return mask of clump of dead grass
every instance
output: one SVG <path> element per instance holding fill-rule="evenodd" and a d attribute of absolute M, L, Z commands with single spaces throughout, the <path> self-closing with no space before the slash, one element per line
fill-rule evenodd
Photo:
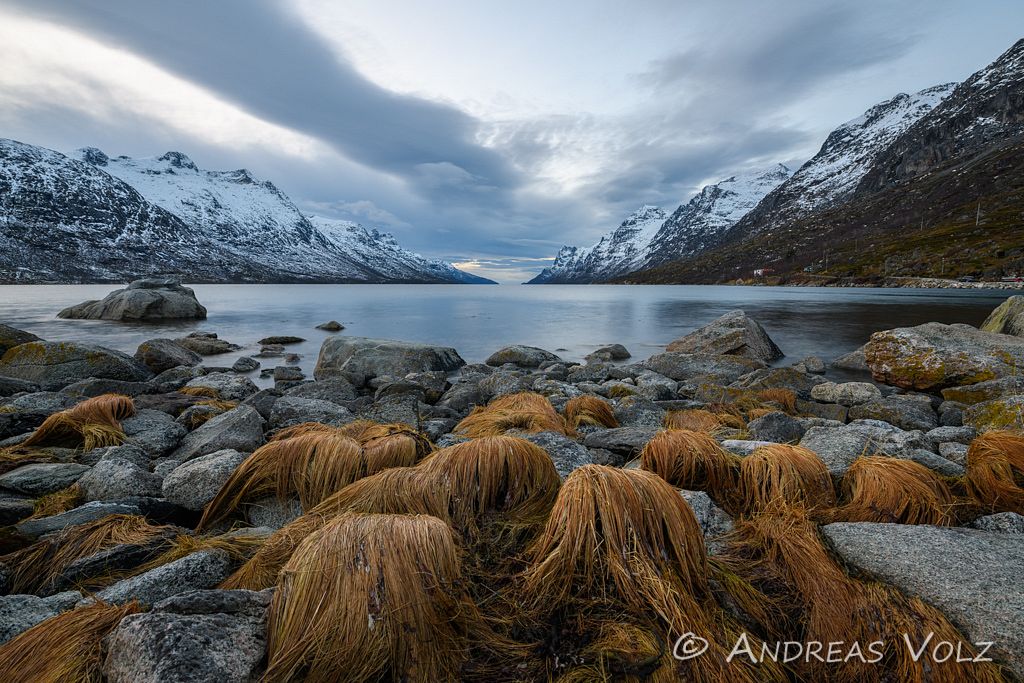
<path fill-rule="evenodd" d="M 211 387 L 199 386 L 186 386 L 178 389 L 178 393 L 196 397 L 201 397 L 216 400 L 221 400 L 221 395 L 217 390 Z"/>
<path fill-rule="evenodd" d="M 26 448 L 49 446 L 56 446 L 76 448 L 81 447 L 85 450 L 91 450 L 95 448 L 118 445 L 124 441 L 125 435 L 120 422 L 136 413 L 134 403 L 130 397 L 114 394 L 105 394 L 84 401 L 66 410 L 50 415 L 30 437 L 20 445 Z"/>
<path fill-rule="evenodd" d="M 722 505 L 726 505 L 735 494 L 740 458 L 724 449 L 712 436 L 706 433 L 681 429 L 671 429 L 657 433 L 643 448 L 640 455 L 642 468 L 658 475 L 674 486 L 685 489 L 706 491 Z"/>
<path fill-rule="evenodd" d="M 170 527 L 150 525 L 142 516 L 116 514 L 65 529 L 60 532 L 0 558 L 1 562 L 10 569 L 10 590 L 15 593 L 33 593 L 47 586 L 75 561 L 116 545 L 127 544 L 144 544 L 166 535 Z"/>
<path fill-rule="evenodd" d="M 599 397 L 592 395 L 583 395 L 570 399 L 566 404 L 563 413 L 566 424 L 573 430 L 585 425 L 613 428 L 619 427 L 619 423 L 614 414 L 612 407 L 605 401 Z"/>
<path fill-rule="evenodd" d="M 512 430 L 532 433 L 552 431 L 570 435 L 574 432 L 545 397 L 537 393 L 525 392 L 498 397 L 486 406 L 477 407 L 454 428 L 453 433 L 470 438 L 502 435 Z"/>
<path fill-rule="evenodd" d="M 427 516 L 346 514 L 336 518 L 304 540 L 281 572 L 269 615 L 267 683 L 300 679 L 307 681 L 374 680 L 422 683 L 458 680 L 470 652 L 470 638 L 483 636 L 485 629 L 462 583 L 460 554 L 452 532 L 442 520 Z"/>
<path fill-rule="evenodd" d="M 663 419 L 663 426 L 667 429 L 683 430 L 713 434 L 719 433 L 725 427 L 722 417 L 710 411 L 701 409 L 668 410 Z"/>
<path fill-rule="evenodd" d="M 80 487 L 77 483 L 63 489 L 42 496 L 35 501 L 31 518 L 40 518 L 59 514 L 75 508 L 84 502 L 84 496 Z"/>
<path fill-rule="evenodd" d="M 842 479 L 843 506 L 837 508 L 833 517 L 834 521 L 943 525 L 955 525 L 955 498 L 949 487 L 941 477 L 923 465 L 912 461 L 881 456 L 867 456 L 856 459 Z"/>
<path fill-rule="evenodd" d="M 992 430 L 977 437 L 970 445 L 967 453 L 966 482 L 968 491 L 983 508 L 991 512 L 1010 511 L 1024 514 L 1024 435 L 1015 432 Z"/>
<path fill-rule="evenodd" d="M 756 395 L 757 399 L 766 403 L 772 403 L 778 405 L 786 413 L 792 415 L 797 412 L 796 401 L 797 403 L 797 396 L 795 392 L 789 389 L 781 388 L 769 388 L 758 391 Z"/>
<path fill-rule="evenodd" d="M 777 502 L 790 505 L 797 504 L 811 509 L 824 510 L 832 508 L 836 501 L 831 477 L 825 465 L 814 452 L 802 447 L 782 444 L 773 444 L 759 447 L 739 462 L 740 486 L 743 496 L 743 509 L 746 514 L 755 514 Z"/>
<path fill-rule="evenodd" d="M 104 639 L 120 622 L 125 616 L 141 611 L 140 605 L 134 601 L 122 606 L 110 605 L 100 602 L 82 606 L 46 620 L 21 633 L 0 647 L 0 680 L 24 683 L 89 683 L 100 681 Z"/>

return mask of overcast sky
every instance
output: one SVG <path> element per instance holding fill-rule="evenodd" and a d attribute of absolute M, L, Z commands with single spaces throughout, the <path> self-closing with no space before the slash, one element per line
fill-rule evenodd
<path fill-rule="evenodd" d="M 175 0 L 0 0 L 0 135 L 66 152 L 93 145 L 112 155 L 155 156 L 169 150 L 183 151 L 204 169 L 246 168 L 278 185 L 306 212 L 353 220 L 393 232 L 405 247 L 502 281 L 523 281 L 548 263 L 561 244 L 589 245 L 641 204 L 658 204 L 670 211 L 705 184 L 747 169 L 782 162 L 796 168 L 816 151 L 830 130 L 885 98 L 968 77 L 1024 35 L 1024 2 L 909 0 L 899 2 L 607 0 L 451 0 L 443 3 L 414 0 Z"/>

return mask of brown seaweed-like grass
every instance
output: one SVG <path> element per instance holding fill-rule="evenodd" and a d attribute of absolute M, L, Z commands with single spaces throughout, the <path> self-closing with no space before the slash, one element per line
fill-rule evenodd
<path fill-rule="evenodd" d="M 918 599 L 908 597 L 889 586 L 852 579 L 828 552 L 807 512 L 799 507 L 780 503 L 772 506 L 761 514 L 738 521 L 727 557 L 731 566 L 745 568 L 753 582 L 766 586 L 765 590 L 791 608 L 787 640 L 866 644 L 881 641 L 884 654 L 880 662 L 873 663 L 854 657 L 841 662 L 821 663 L 811 659 L 796 664 L 800 680 L 826 680 L 847 683 L 901 681 L 930 681 L 946 683 L 995 682 L 1004 680 L 997 665 L 950 661 L 934 662 L 925 657 L 916 662 L 903 641 L 903 633 L 913 642 L 922 642 L 930 632 L 935 641 L 963 642 L 968 650 L 964 657 L 974 655 L 973 647 L 940 612 Z"/>
<path fill-rule="evenodd" d="M 499 397 L 486 406 L 476 408 L 454 428 L 453 433 L 470 438 L 476 438 L 502 435 L 513 430 L 531 433 L 550 431 L 571 435 L 573 431 L 545 397 L 536 393 L 524 392 Z"/>
<path fill-rule="evenodd" d="M 334 519 L 304 540 L 281 572 L 270 611 L 268 627 L 268 665 L 264 680 L 268 683 L 301 679 L 309 682 L 358 681 L 368 680 L 422 683 L 458 680 L 470 653 L 471 641 L 483 636 L 485 629 L 463 586 L 460 553 L 451 529 L 442 521 L 431 516 L 345 514 Z"/>
<path fill-rule="evenodd" d="M 13 553 L 0 557 L 0 561 L 10 569 L 10 590 L 15 593 L 33 593 L 47 586 L 75 561 L 92 555 L 102 550 L 121 544 L 144 544 L 167 535 L 169 527 L 150 525 L 143 516 L 114 514 L 80 525 L 67 528 L 51 537 L 42 539 Z"/>
<path fill-rule="evenodd" d="M 741 459 L 739 466 L 741 491 L 743 496 L 743 509 L 746 514 L 756 514 L 776 502 L 821 510 L 832 508 L 836 501 L 831 477 L 823 461 L 812 451 L 803 447 L 780 444 L 759 447 L 746 457 Z"/>
<path fill-rule="evenodd" d="M 714 602 L 708 579 L 708 566 L 701 529 L 692 511 L 673 487 L 652 472 L 588 465 L 573 471 L 564 483 L 544 530 L 527 552 L 530 564 L 521 577 L 520 600 L 529 615 L 560 635 L 547 645 L 555 656 L 549 670 L 558 668 L 558 662 L 596 645 L 604 654 L 616 649 L 608 644 L 609 633 L 600 631 L 606 621 L 632 624 L 635 630 L 616 636 L 618 656 L 652 669 L 666 669 L 657 675 L 663 680 L 736 681 L 774 680 L 780 676 L 776 670 L 755 672 L 742 662 L 726 663 L 727 642 L 736 630 Z M 686 633 L 704 634 L 710 641 L 706 655 L 683 662 L 674 662 L 665 649 L 654 649 L 653 642 L 670 644 Z"/>
<path fill-rule="evenodd" d="M 66 410 L 50 415 L 28 439 L 20 445 L 27 448 L 47 446 L 56 446 L 76 448 L 80 447 L 86 450 L 108 446 L 118 445 L 124 441 L 125 435 L 120 422 L 136 413 L 134 403 L 130 397 L 114 394 L 105 394 L 84 401 Z"/>
<path fill-rule="evenodd" d="M 720 432 L 726 426 L 722 417 L 710 411 L 702 409 L 669 410 L 663 418 L 663 426 L 667 429 L 683 430 L 713 434 Z"/>
<path fill-rule="evenodd" d="M 758 391 L 756 395 L 759 400 L 768 403 L 773 403 L 781 407 L 787 413 L 791 415 L 795 414 L 797 410 L 796 406 L 797 396 L 793 390 L 782 388 L 769 388 Z"/>
<path fill-rule="evenodd" d="M 385 470 L 355 482 L 329 497 L 311 510 L 274 532 L 245 563 L 221 584 L 221 588 L 259 590 L 273 586 L 281 569 L 287 562 L 303 539 L 321 528 L 333 518 L 347 512 L 393 514 L 425 514 L 447 520 L 448 504 L 447 492 L 434 484 L 418 467 L 399 467 Z"/>
<path fill-rule="evenodd" d="M 834 513 L 832 521 L 898 523 L 905 524 L 952 525 L 956 522 L 954 511 L 956 503 L 953 493 L 941 477 L 923 465 L 912 461 L 881 456 L 867 456 L 856 459 L 844 476 L 841 485 L 844 502 Z"/>
<path fill-rule="evenodd" d="M 640 456 L 642 469 L 655 473 L 674 486 L 685 489 L 707 491 L 719 504 L 728 506 L 735 496 L 740 458 L 724 449 L 711 435 L 701 432 L 678 429 L 671 429 L 657 433 L 643 448 Z"/>
<path fill-rule="evenodd" d="M 357 441 L 336 431 L 316 431 L 285 439 L 271 441 L 255 451 L 235 470 L 212 501 L 206 507 L 198 528 L 205 529 L 231 515 L 242 505 L 272 496 L 283 502 L 293 497 L 297 498 L 303 510 L 308 510 L 351 482 L 387 467 L 412 465 L 415 461 L 415 454 L 410 455 L 400 449 L 383 453 L 367 454 Z"/>
<path fill-rule="evenodd" d="M 619 427 L 619 423 L 614 414 L 612 407 L 605 400 L 593 395 L 582 395 L 571 399 L 567 402 L 563 411 L 566 424 L 573 430 L 585 425 L 613 428 Z"/>
<path fill-rule="evenodd" d="M 98 602 L 80 607 L 46 620 L 21 633 L 0 647 L 0 680 L 23 683 L 92 683 L 100 681 L 103 650 L 102 641 L 125 616 L 141 611 L 138 603 L 134 601 L 121 606 Z"/>
<path fill-rule="evenodd" d="M 966 482 L 968 491 L 981 506 L 991 512 L 1009 511 L 1024 514 L 1024 435 L 1014 432 L 993 430 L 978 436 L 970 445 L 967 453 Z"/>

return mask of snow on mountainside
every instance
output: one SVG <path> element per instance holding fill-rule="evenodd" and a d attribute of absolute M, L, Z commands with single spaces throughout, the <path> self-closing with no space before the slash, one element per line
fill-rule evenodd
<path fill-rule="evenodd" d="M 354 222 L 317 216 L 309 216 L 310 223 L 338 250 L 351 255 L 366 263 L 386 263 L 389 276 L 395 279 L 417 279 L 428 273 L 440 281 L 469 284 L 487 284 L 493 281 L 459 270 L 446 261 L 427 259 L 418 254 L 403 249 L 391 233 L 382 233 L 375 229 L 369 230 Z"/>
<path fill-rule="evenodd" d="M 603 236 L 596 244 L 588 248 L 562 247 L 553 265 L 531 280 L 530 284 L 551 283 L 592 282 L 635 270 L 643 263 L 649 245 L 666 219 L 666 214 L 661 208 L 645 205 L 629 216 L 619 227 Z"/>
<path fill-rule="evenodd" d="M 799 168 L 789 180 L 770 193 L 730 231 L 729 238 L 734 239 L 767 229 L 781 222 L 805 216 L 811 213 L 837 205 L 851 196 L 880 153 L 916 122 L 922 118 L 951 93 L 956 84 L 950 83 L 931 87 L 911 95 L 900 94 L 867 110 L 864 114 L 838 127 L 829 134 L 818 153 Z"/>
<path fill-rule="evenodd" d="M 739 174 L 703 188 L 701 192 L 666 218 L 664 212 L 654 207 L 643 207 L 618 228 L 605 236 L 595 245 L 586 249 L 567 246 L 560 250 L 553 265 L 531 280 L 531 284 L 554 283 L 582 283 L 600 281 L 660 264 L 667 261 L 688 256 L 706 247 L 722 232 L 737 222 L 769 192 L 790 177 L 791 171 L 781 163 L 767 169 Z"/>
<path fill-rule="evenodd" d="M 362 230 L 361 239 L 344 241 L 327 238 L 272 182 L 256 180 L 247 170 L 211 171 L 201 170 L 182 152 L 170 152 L 154 158 L 109 157 L 97 148 L 82 148 L 74 159 L 49 150 L 8 140 L 0 140 L 0 191 L 0 230 L 18 238 L 17 255 L 0 256 L 0 281 L 114 281 L 149 273 L 176 272 L 193 281 L 288 282 L 478 282 L 482 280 L 442 262 L 427 261 L 399 248 L 392 237 Z"/>
<path fill-rule="evenodd" d="M 757 205 L 767 194 L 791 177 L 793 172 L 783 164 L 776 164 L 766 169 L 738 174 L 712 185 L 705 186 L 698 195 L 685 204 L 680 206 L 664 224 L 650 245 L 643 267 L 648 268 L 676 259 L 687 257 L 700 252 L 711 244 L 726 230 L 735 224 Z"/>

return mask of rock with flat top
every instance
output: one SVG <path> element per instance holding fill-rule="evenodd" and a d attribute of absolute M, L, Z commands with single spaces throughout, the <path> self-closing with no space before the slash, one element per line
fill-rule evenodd
<path fill-rule="evenodd" d="M 114 291 L 99 301 L 87 301 L 60 311 L 58 317 L 68 319 L 93 319 L 123 321 L 186 319 L 205 319 L 208 311 L 198 301 L 193 290 L 183 286 L 174 278 L 149 278 L 134 281 L 124 289 Z"/>
<path fill-rule="evenodd" d="M 735 355 L 765 362 L 769 362 L 783 357 L 783 353 L 771 339 L 759 323 L 746 315 L 742 310 L 736 310 L 725 314 L 704 326 L 670 343 L 667 348 L 667 352 L 695 353 L 717 355 Z"/>

